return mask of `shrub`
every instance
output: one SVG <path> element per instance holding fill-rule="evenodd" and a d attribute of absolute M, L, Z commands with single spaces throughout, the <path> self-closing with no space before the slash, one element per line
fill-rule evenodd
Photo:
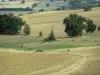
<path fill-rule="evenodd" d="M 23 30 L 24 34 L 28 36 L 30 33 L 30 28 L 28 24 L 25 25 Z"/>
<path fill-rule="evenodd" d="M 86 21 L 87 24 L 86 29 L 85 29 L 88 34 L 89 32 L 92 33 L 96 30 L 96 26 L 93 22 L 92 20 L 88 19 Z"/>
<path fill-rule="evenodd" d="M 32 5 L 32 8 L 36 7 L 38 4 L 36 3 Z"/>
<path fill-rule="evenodd" d="M 46 7 L 49 7 L 49 3 L 48 4 L 47 2 Z"/>
<path fill-rule="evenodd" d="M 56 41 L 56 38 L 55 38 L 53 30 L 52 30 L 48 37 L 43 40 L 43 42 L 47 42 Z"/>
<path fill-rule="evenodd" d="M 44 12 L 44 9 L 40 9 L 39 12 Z"/>
<path fill-rule="evenodd" d="M 37 49 L 36 52 L 44 52 L 40 49 Z"/>
<path fill-rule="evenodd" d="M 98 26 L 98 31 L 100 31 L 100 26 Z"/>
<path fill-rule="evenodd" d="M 55 10 L 58 11 L 62 9 L 58 8 Z"/>
<path fill-rule="evenodd" d="M 21 3 L 24 4 L 25 2 L 25 0 L 22 0 Z"/>
<path fill-rule="evenodd" d="M 41 30 L 39 33 L 40 38 L 42 35 L 43 37 L 43 34 Z"/>
<path fill-rule="evenodd" d="M 90 8 L 92 7 L 85 7 L 84 10 L 84 12 L 93 10 Z"/>

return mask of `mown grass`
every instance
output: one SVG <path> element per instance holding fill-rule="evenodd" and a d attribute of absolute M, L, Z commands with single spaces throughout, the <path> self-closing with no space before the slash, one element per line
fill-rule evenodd
<path fill-rule="evenodd" d="M 13 37 L 8 36 L 8 38 L 4 36 L 1 36 L 0 41 L 0 47 L 5 48 L 10 48 L 14 49 L 27 51 L 38 50 L 44 50 L 42 51 L 47 50 L 52 50 L 59 49 L 63 49 L 67 48 L 67 49 L 71 48 L 84 47 L 96 46 L 100 46 L 100 39 L 99 41 L 100 36 L 99 35 L 94 33 L 93 35 L 89 35 L 89 34 L 85 36 L 73 38 L 69 38 L 65 37 L 66 38 L 60 37 L 62 38 L 57 38 L 57 41 L 52 42 L 48 42 L 42 43 L 42 42 L 44 38 L 45 37 L 40 38 L 42 37 L 30 36 L 11 36 Z"/>

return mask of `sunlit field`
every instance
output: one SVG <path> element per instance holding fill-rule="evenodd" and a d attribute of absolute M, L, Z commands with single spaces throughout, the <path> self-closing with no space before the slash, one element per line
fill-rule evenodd
<path fill-rule="evenodd" d="M 72 13 L 76 13 L 85 17 L 88 18 L 92 19 L 97 26 L 99 26 L 100 24 L 100 8 L 93 8 L 92 11 L 85 12 L 81 9 L 82 10 L 76 10 L 58 11 L 54 11 L 37 13 L 20 16 L 22 18 L 26 21 L 26 23 L 30 25 L 31 30 L 31 34 L 28 36 L 24 36 L 22 32 L 18 35 L 0 35 L 0 75 L 99 75 L 100 73 L 100 49 L 100 32 L 96 30 L 94 33 L 83 33 L 83 35 L 78 37 L 70 38 L 67 35 L 64 31 L 65 27 L 63 24 L 63 19 Z M 57 40 L 58 41 L 48 42 L 42 43 L 43 39 L 48 36 L 52 29 L 52 25 L 53 26 L 54 34 Z M 43 35 L 42 37 L 39 37 L 39 32 L 42 31 Z M 37 50 L 39 50 L 42 52 L 37 52 Z"/>

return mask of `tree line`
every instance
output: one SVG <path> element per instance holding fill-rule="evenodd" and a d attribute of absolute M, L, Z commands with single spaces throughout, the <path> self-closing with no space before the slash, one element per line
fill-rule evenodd
<path fill-rule="evenodd" d="M 69 16 L 64 18 L 63 23 L 65 26 L 65 30 L 64 30 L 68 36 L 72 37 L 81 36 L 82 36 L 83 30 L 84 30 L 88 33 L 93 33 L 96 29 L 97 28 L 99 32 L 100 30 L 100 26 L 98 26 L 98 29 L 96 24 L 94 24 L 93 20 L 90 19 L 77 14 L 70 14 Z M 0 15 L 0 34 L 5 34 L 9 35 L 7 34 L 13 35 L 17 34 L 21 32 L 22 26 L 24 26 L 23 33 L 24 31 L 24 34 L 28 36 L 30 34 L 31 30 L 30 26 L 28 24 L 27 25 L 25 21 L 23 21 L 23 19 L 17 16 L 15 16 L 12 14 L 2 14 L 4 15 Z M 51 32 L 48 37 L 43 40 L 45 41 L 56 40 L 55 35 L 54 37 L 53 26 Z M 43 36 L 42 30 L 39 34 L 39 36 Z"/>

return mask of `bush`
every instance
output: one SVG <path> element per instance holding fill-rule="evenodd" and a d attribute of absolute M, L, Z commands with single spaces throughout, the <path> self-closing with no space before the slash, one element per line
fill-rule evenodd
<path fill-rule="evenodd" d="M 38 4 L 36 3 L 32 5 L 32 8 L 36 7 Z"/>
<path fill-rule="evenodd" d="M 43 36 L 42 32 L 40 30 L 39 35 L 40 37 Z"/>
<path fill-rule="evenodd" d="M 100 26 L 98 26 L 98 31 L 100 31 Z"/>
<path fill-rule="evenodd" d="M 84 12 L 93 10 L 90 8 L 92 7 L 85 7 L 84 10 Z"/>
<path fill-rule="evenodd" d="M 25 25 L 23 30 L 24 34 L 28 36 L 30 33 L 30 28 L 28 24 Z"/>
<path fill-rule="evenodd" d="M 87 25 L 85 30 L 86 30 L 87 33 L 92 33 L 96 30 L 96 26 L 93 22 L 92 20 L 88 19 L 87 18 L 86 23 Z"/>
<path fill-rule="evenodd" d="M 46 7 L 49 7 L 49 3 L 48 4 L 47 2 Z"/>
<path fill-rule="evenodd" d="M 12 14 L 2 14 L 4 15 L 0 15 L 0 34 L 6 34 L 13 35 L 17 34 L 21 31 L 21 27 L 27 22 L 23 21 L 23 19 L 17 16 L 15 16 Z"/>
<path fill-rule="evenodd" d="M 44 9 L 40 9 L 39 12 L 44 12 Z"/>
<path fill-rule="evenodd" d="M 36 52 L 44 52 L 40 49 L 37 49 Z"/>
<path fill-rule="evenodd" d="M 62 9 L 58 8 L 55 10 L 58 11 Z"/>
<path fill-rule="evenodd" d="M 43 42 L 47 42 L 56 41 L 56 38 L 55 38 L 53 30 L 52 30 L 48 37 L 43 40 Z"/>
<path fill-rule="evenodd" d="M 21 3 L 24 4 L 25 2 L 25 0 L 22 0 Z"/>

